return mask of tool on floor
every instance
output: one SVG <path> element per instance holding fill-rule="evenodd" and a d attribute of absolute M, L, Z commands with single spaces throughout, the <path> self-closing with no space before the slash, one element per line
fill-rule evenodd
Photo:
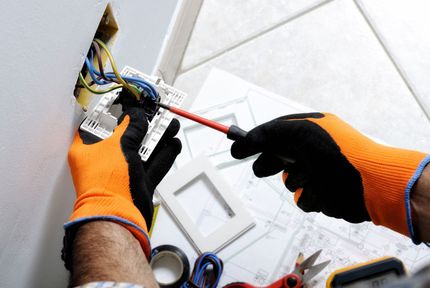
<path fill-rule="evenodd" d="M 247 131 L 244 130 L 235 125 L 227 126 L 217 122 L 210 120 L 189 112 L 176 107 L 171 106 L 161 103 L 157 103 L 157 105 L 171 112 L 193 121 L 197 122 L 201 124 L 226 134 L 228 139 L 235 141 L 246 137 Z"/>
<path fill-rule="evenodd" d="M 403 263 L 399 259 L 392 257 L 383 257 L 371 261 L 339 269 L 333 272 L 327 280 L 326 285 L 327 288 L 344 287 L 383 287 L 402 276 L 406 273 Z"/>
<path fill-rule="evenodd" d="M 298 288 L 302 287 L 323 270 L 330 262 L 330 260 L 314 265 L 314 264 L 323 250 L 319 250 L 309 257 L 303 260 L 303 254 L 300 253 L 296 261 L 294 270 L 290 273 L 286 275 L 282 278 L 264 288 Z M 247 283 L 243 283 L 231 283 L 223 287 L 225 288 L 255 288 L 257 287 Z"/>

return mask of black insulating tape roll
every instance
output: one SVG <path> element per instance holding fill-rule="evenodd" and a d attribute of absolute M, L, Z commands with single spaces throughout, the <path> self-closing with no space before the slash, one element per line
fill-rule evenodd
<path fill-rule="evenodd" d="M 187 257 L 183 251 L 177 247 L 172 245 L 161 245 L 153 249 L 151 253 L 151 258 L 150 265 L 154 272 L 155 277 L 157 282 L 161 288 L 178 288 L 189 279 L 190 273 L 190 266 L 189 261 Z M 157 279 L 157 268 L 162 268 L 171 271 L 176 274 L 173 281 L 167 283 L 161 279 Z"/>

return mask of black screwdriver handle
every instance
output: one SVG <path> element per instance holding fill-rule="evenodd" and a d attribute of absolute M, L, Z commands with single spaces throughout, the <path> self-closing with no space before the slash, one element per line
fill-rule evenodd
<path fill-rule="evenodd" d="M 231 125 L 227 133 L 227 138 L 231 140 L 236 141 L 242 139 L 244 139 L 247 135 L 248 132 L 235 125 Z M 283 161 L 282 162 L 286 165 L 295 163 L 295 160 L 285 156 L 277 154 L 273 154 L 279 159 Z"/>
<path fill-rule="evenodd" d="M 246 137 L 248 132 L 235 125 L 231 125 L 227 133 L 227 138 L 234 141 L 238 140 L 243 139 Z"/>

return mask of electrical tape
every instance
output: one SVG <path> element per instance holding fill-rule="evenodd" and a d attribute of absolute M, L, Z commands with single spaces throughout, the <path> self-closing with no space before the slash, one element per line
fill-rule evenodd
<path fill-rule="evenodd" d="M 150 265 L 154 272 L 155 277 L 157 282 L 161 288 L 175 288 L 179 287 L 189 279 L 190 273 L 190 266 L 189 261 L 187 257 L 183 251 L 177 247 L 172 245 L 161 245 L 153 249 L 151 253 L 151 258 Z"/>

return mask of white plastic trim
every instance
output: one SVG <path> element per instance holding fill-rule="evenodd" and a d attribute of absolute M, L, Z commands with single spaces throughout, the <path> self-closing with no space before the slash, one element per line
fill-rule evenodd
<path fill-rule="evenodd" d="M 202 253 L 207 251 L 218 252 L 256 225 L 252 217 L 239 199 L 232 194 L 231 189 L 216 169 L 212 165 L 206 156 L 199 156 L 180 169 L 174 174 L 161 182 L 157 189 L 159 195 L 162 201 L 162 204 L 173 217 L 175 221 L 192 243 L 197 252 Z M 189 183 L 204 174 L 223 199 L 225 203 L 231 211 L 231 217 L 221 226 L 209 235 L 205 237 L 186 211 L 177 199 L 176 193 Z"/>
<path fill-rule="evenodd" d="M 118 96 L 119 92 L 116 91 L 94 97 L 87 116 L 79 128 L 88 132 L 102 139 L 104 139 L 112 135 L 114 129 L 117 125 L 117 119 L 109 112 L 113 103 Z M 174 115 L 167 110 L 160 108 L 149 124 L 147 133 L 144 138 L 141 146 L 139 150 L 139 154 L 143 161 L 147 161 L 170 123 Z M 139 77 L 144 79 L 155 87 L 161 98 L 161 103 L 176 107 L 180 107 L 186 98 L 187 94 L 165 83 L 160 78 L 153 76 L 149 76 L 133 68 L 126 66 L 121 72 L 122 75 Z"/>

